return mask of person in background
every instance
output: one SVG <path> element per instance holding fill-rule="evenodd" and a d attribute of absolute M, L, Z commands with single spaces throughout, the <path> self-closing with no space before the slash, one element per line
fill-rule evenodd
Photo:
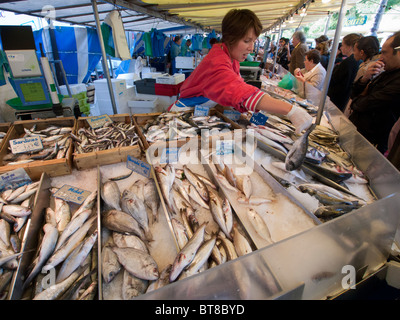
<path fill-rule="evenodd" d="M 328 66 L 330 56 L 330 52 L 329 50 L 330 46 L 330 42 L 329 41 L 325 41 L 325 42 L 318 43 L 316 46 L 316 50 L 318 50 L 321 56 L 321 60 L 320 62 L 323 67 L 324 67 L 326 71 Z"/>
<path fill-rule="evenodd" d="M 319 44 L 325 42 L 326 42 L 330 39 L 325 35 L 321 35 L 321 36 L 315 39 L 316 45 L 317 47 L 318 45 Z"/>
<path fill-rule="evenodd" d="M 326 74 L 326 71 L 320 62 L 321 58 L 319 51 L 314 49 L 307 52 L 305 56 L 305 68 L 301 69 L 297 68 L 294 72 L 294 76 L 295 76 L 299 85 L 297 87 L 301 90 L 298 90 L 304 98 L 305 86 L 307 82 L 319 90 L 322 90 L 323 85 Z"/>
<path fill-rule="evenodd" d="M 175 74 L 177 71 L 176 66 L 176 62 L 175 58 L 179 55 L 181 51 L 181 47 L 182 39 L 178 34 L 177 36 L 175 36 L 171 46 L 170 52 L 171 64 L 171 75 Z"/>
<path fill-rule="evenodd" d="M 400 47 L 400 30 L 388 38 L 382 46 L 381 54 L 379 60 L 370 64 L 365 74 L 352 85 L 352 102 L 350 107 L 352 110 L 349 120 L 355 125 L 359 133 L 361 134 L 383 154 L 388 150 L 388 141 L 389 135 L 400 115 L 399 100 L 400 102 L 400 51 L 394 48 Z"/>
<path fill-rule="evenodd" d="M 306 38 L 305 34 L 301 31 L 297 31 L 293 34 L 292 38 L 292 42 L 294 46 L 294 48 L 290 55 L 289 71 L 294 75 L 294 70 L 298 68 L 303 69 L 305 66 L 304 62 L 305 58 L 305 54 L 308 50 L 308 48 L 305 42 L 306 42 Z"/>
<path fill-rule="evenodd" d="M 289 69 L 288 64 L 288 47 L 289 39 L 282 37 L 279 41 L 279 45 L 276 62 L 280 64 L 281 66 L 287 70 Z"/>
<path fill-rule="evenodd" d="M 192 42 L 191 39 L 187 39 L 184 44 L 182 50 L 181 54 L 182 56 L 186 56 L 188 57 L 193 56 L 193 51 L 191 50 L 191 46 Z"/>
<path fill-rule="evenodd" d="M 335 65 L 339 64 L 341 62 L 348 57 L 344 55 L 341 49 L 342 47 L 342 43 L 340 42 L 338 46 L 338 47 L 335 60 Z"/>
<path fill-rule="evenodd" d="M 349 58 L 347 58 L 337 65 L 333 69 L 327 95 L 329 96 L 331 101 L 343 112 L 350 97 L 351 86 L 357 73 L 360 62 L 355 59 L 353 52 L 355 43 L 362 37 L 360 34 L 353 33 L 345 36 L 342 41 L 342 45 L 341 50 Z"/>
<path fill-rule="evenodd" d="M 380 47 L 379 40 L 374 36 L 369 36 L 361 38 L 357 41 L 354 47 L 354 57 L 356 60 L 360 60 L 363 62 L 359 66 L 359 68 L 354 81 L 356 81 L 365 74 L 368 68 L 369 64 L 373 63 L 379 59 L 379 53 Z"/>
<path fill-rule="evenodd" d="M 215 38 L 211 38 L 209 42 L 211 46 L 211 47 L 216 43 L 218 43 L 218 40 Z"/>
<path fill-rule="evenodd" d="M 222 23 L 222 38 L 220 43 L 214 45 L 193 72 L 184 82 L 181 87 L 179 99 L 168 108 L 169 111 L 176 111 L 193 110 L 196 105 L 212 107 L 218 104 L 222 106 L 232 107 L 242 113 L 263 111 L 286 115 L 295 127 L 296 133 L 300 133 L 312 124 L 312 117 L 302 108 L 282 100 L 275 99 L 256 87 L 246 83 L 240 74 L 240 65 L 254 49 L 254 45 L 263 28 L 260 21 L 253 11 L 246 9 L 231 9 L 224 17 Z"/>

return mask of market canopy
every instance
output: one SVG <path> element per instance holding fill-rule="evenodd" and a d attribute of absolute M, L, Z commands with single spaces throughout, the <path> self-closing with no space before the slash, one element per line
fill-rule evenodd
<path fill-rule="evenodd" d="M 115 9 L 119 10 L 124 24 L 125 31 L 140 31 L 149 32 L 152 28 L 171 33 L 193 33 L 202 31 L 209 32 L 214 29 L 216 32 L 220 32 L 221 23 L 225 14 L 232 8 L 245 8 L 254 11 L 260 19 L 264 27 L 264 31 L 271 30 L 276 27 L 282 22 L 291 22 L 293 16 L 293 27 L 308 25 L 322 18 L 327 17 L 329 13 L 334 13 L 339 11 L 341 4 L 341 0 L 295 0 L 254 0 L 250 1 L 236 0 L 216 0 L 210 1 L 188 0 L 146 0 L 142 1 L 134 0 L 111 0 L 109 1 L 97 1 L 100 22 L 102 22 L 108 13 Z M 45 0 L 28 0 L 6 1 L 0 0 L 0 9 L 18 13 L 53 19 L 63 22 L 92 27 L 96 27 L 96 23 L 91 0 Z M 361 0 L 349 0 L 346 5 L 351 6 Z M 306 10 L 306 15 L 302 14 Z"/>

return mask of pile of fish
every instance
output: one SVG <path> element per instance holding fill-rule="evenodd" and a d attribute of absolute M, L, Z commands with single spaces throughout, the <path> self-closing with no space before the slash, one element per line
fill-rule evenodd
<path fill-rule="evenodd" d="M 192 112 L 183 112 L 173 113 L 167 112 L 159 115 L 153 119 L 149 120 L 144 124 L 142 129 L 145 137 L 148 142 L 151 143 L 158 141 L 164 141 L 189 138 L 196 137 L 205 129 L 209 130 L 209 134 L 213 135 L 230 131 L 231 124 L 216 116 L 201 116 L 195 117 Z"/>
<path fill-rule="evenodd" d="M 160 203 L 154 180 L 148 179 L 147 181 L 139 179 L 121 193 L 118 184 L 112 180 L 108 180 L 102 184 L 101 191 L 101 196 L 105 204 L 105 208 L 102 212 L 102 225 L 111 232 L 111 236 L 104 240 L 104 244 L 102 247 L 102 276 L 105 283 L 118 287 L 119 285 L 115 279 L 118 274 L 123 274 L 121 287 L 119 291 L 123 300 L 130 300 L 144 293 L 148 290 L 151 281 L 158 281 L 160 276 L 157 263 L 150 253 L 150 244 L 153 240 L 153 236 L 150 229 L 151 225 L 158 221 L 158 211 Z M 147 207 L 152 212 L 148 215 Z"/>
<path fill-rule="evenodd" d="M 77 135 L 71 134 L 74 144 L 76 154 L 80 154 L 111 149 L 121 147 L 133 146 L 139 143 L 139 137 L 135 130 L 135 125 L 131 123 L 115 122 L 109 123 L 105 123 L 102 127 L 94 129 L 89 127 L 83 127 L 77 130 Z"/>
<path fill-rule="evenodd" d="M 21 242 L 23 238 L 26 222 L 29 218 L 32 211 L 34 198 L 39 186 L 39 182 L 29 183 L 15 189 L 9 189 L 1 193 L 0 198 L 0 285 L 0 301 L 6 298 L 13 273 L 18 265 L 18 258 L 21 254 Z"/>
<path fill-rule="evenodd" d="M 51 197 L 54 202 L 54 210 L 51 205 L 45 209 L 45 219 L 42 231 L 39 235 L 37 251 L 29 267 L 26 271 L 23 287 L 25 294 L 30 296 L 35 300 L 93 300 L 96 294 L 97 284 L 97 259 L 96 250 L 92 249 L 98 245 L 96 241 L 98 236 L 96 207 L 97 191 L 92 192 L 79 207 L 76 211 L 72 212 L 70 204 L 61 198 L 53 197 L 58 188 L 51 188 Z"/>
<path fill-rule="evenodd" d="M 220 196 L 215 185 L 206 177 L 195 173 L 185 165 L 181 170 L 168 163 L 164 168 L 159 165 L 155 166 L 163 196 L 171 214 L 171 220 L 176 239 L 180 250 L 174 261 L 165 272 L 165 277 L 171 282 L 184 278 L 243 255 L 252 252 L 252 247 L 246 237 L 241 231 L 234 219 L 231 206 L 227 198 Z M 211 220 L 199 224 L 198 217 L 199 210 L 208 210 L 210 219 L 218 225 L 216 232 L 209 232 L 205 229 Z"/>
<path fill-rule="evenodd" d="M 72 146 L 72 140 L 70 136 L 72 133 L 73 127 L 62 127 L 53 125 L 41 130 L 36 130 L 36 124 L 30 129 L 24 128 L 25 133 L 19 138 L 40 137 L 43 145 L 43 149 L 38 151 L 15 154 L 9 153 L 3 157 L 3 165 L 11 165 L 32 162 L 36 160 L 43 160 L 60 159 L 65 158 L 68 153 L 69 148 Z M 9 150 L 11 150 L 9 146 Z"/>
<path fill-rule="evenodd" d="M 317 125 L 299 137 L 294 132 L 294 127 L 287 121 L 271 114 L 265 126 L 249 126 L 248 128 L 254 130 L 256 138 L 285 155 L 285 161 L 275 161 L 271 163 L 277 170 L 274 174 L 264 167 L 273 177 L 285 187 L 293 186 L 303 193 L 307 193 L 315 197 L 320 201 L 321 205 L 314 213 L 320 220 L 324 222 L 365 205 L 365 201 L 350 192 L 345 192 L 348 188 L 345 183 L 367 184 L 368 180 L 362 172 L 352 163 L 350 155 L 340 147 L 338 134 L 331 129 L 321 125 Z M 316 183 L 308 180 L 301 167 L 303 163 L 318 175 L 342 187 L 337 189 L 320 181 Z M 290 152 L 296 148 L 297 152 Z M 305 152 L 298 152 L 300 150 Z"/>

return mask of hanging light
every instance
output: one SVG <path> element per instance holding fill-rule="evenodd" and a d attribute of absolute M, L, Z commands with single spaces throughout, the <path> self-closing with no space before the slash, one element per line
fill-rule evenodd
<path fill-rule="evenodd" d="M 302 10 L 302 12 L 300 14 L 301 17 L 303 17 L 307 15 L 305 6 Z"/>
<path fill-rule="evenodd" d="M 330 2 L 332 0 L 322 0 L 322 4 L 323 2 L 325 4 Z"/>
<path fill-rule="evenodd" d="M 292 15 L 289 20 L 288 22 L 291 23 L 295 22 L 294 21 L 293 15 Z"/>

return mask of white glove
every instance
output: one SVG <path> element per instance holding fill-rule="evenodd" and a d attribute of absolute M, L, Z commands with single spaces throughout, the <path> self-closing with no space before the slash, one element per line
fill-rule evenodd
<path fill-rule="evenodd" d="M 295 133 L 300 135 L 302 131 L 309 128 L 311 126 L 312 122 L 312 118 L 307 112 L 307 111 L 300 107 L 293 105 L 292 108 L 287 115 L 287 116 L 292 123 L 296 128 Z"/>

